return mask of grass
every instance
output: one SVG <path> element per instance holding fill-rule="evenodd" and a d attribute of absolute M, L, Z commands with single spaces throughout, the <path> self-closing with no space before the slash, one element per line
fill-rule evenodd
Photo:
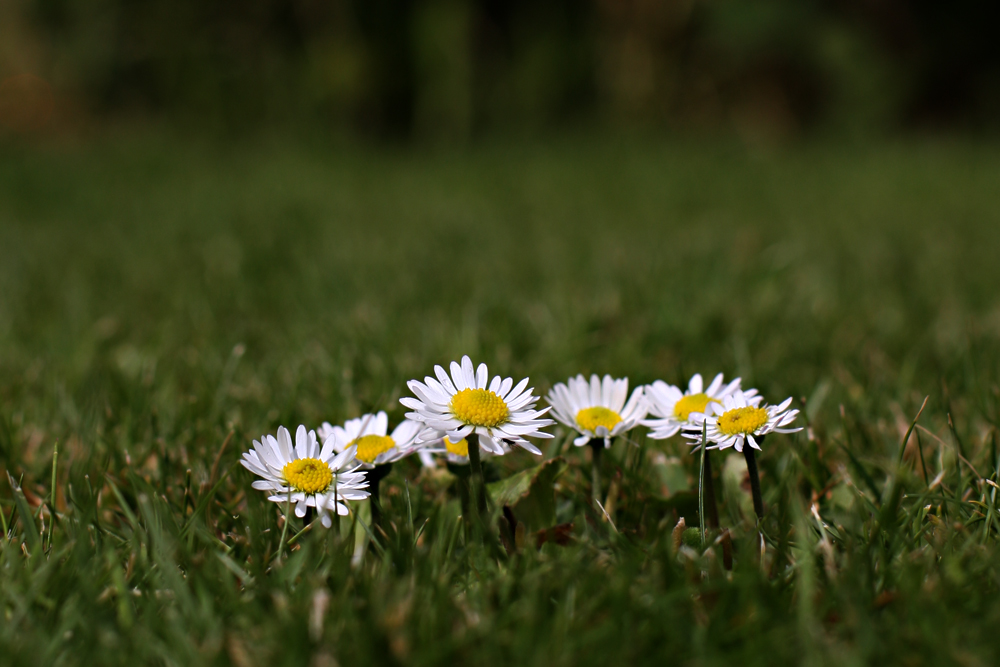
<path fill-rule="evenodd" d="M 867 147 L 807 146 L 761 154 L 724 144 L 599 139 L 485 146 L 468 152 L 371 150 L 269 141 L 227 148 L 174 138 L 136 137 L 44 148 L 4 145 L 0 163 L 0 464 L 12 477 L 0 483 L 0 505 L 7 535 L 0 548 L 0 663 L 15 665 L 688 664 L 996 664 L 1000 602 L 997 429 L 1000 424 L 1000 201 L 996 196 L 1000 162 L 994 146 L 918 141 Z M 466 352 L 505 375 L 530 375 L 539 392 L 579 371 L 682 382 L 692 373 L 740 375 L 772 400 L 801 396 L 806 432 L 768 438 L 759 461 L 765 505 L 763 564 L 741 457 L 713 456 L 722 522 L 733 534 L 734 569 L 722 568 L 722 547 L 676 549 L 672 533 L 679 518 L 697 527 L 697 457 L 678 441 L 618 443 L 604 456 L 605 497 L 613 526 L 591 509 L 589 456 L 557 428 L 543 461 L 521 452 L 490 463 L 493 491 L 527 526 L 517 555 L 503 560 L 463 534 L 455 478 L 405 460 L 383 483 L 387 525 L 381 546 L 363 546 L 361 525 L 350 518 L 331 531 L 289 525 L 290 555 L 276 558 L 283 509 L 265 500 L 236 461 L 253 438 L 284 426 L 340 421 L 382 407 L 397 421 L 406 381 Z M 536 544 L 555 524 L 571 524 L 568 544 Z M 903 452 L 899 446 L 926 396 L 930 398 Z"/>

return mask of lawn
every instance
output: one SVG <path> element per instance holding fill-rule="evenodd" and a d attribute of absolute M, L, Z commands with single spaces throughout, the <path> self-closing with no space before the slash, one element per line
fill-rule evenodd
<path fill-rule="evenodd" d="M 367 147 L 271 138 L 224 145 L 155 133 L 45 146 L 0 145 L 0 468 L 0 506 L 7 535 L 0 548 L 0 663 L 7 665 L 356 665 L 822 664 L 989 665 L 1000 661 L 1000 516 L 996 502 L 1000 416 L 1000 154 L 993 145 L 927 139 L 852 146 L 822 143 L 760 151 L 723 141 L 690 142 L 656 136 L 492 142 L 470 149 Z M 725 569 L 722 545 L 673 539 L 678 519 L 697 527 L 699 458 L 683 440 L 653 441 L 640 428 L 615 442 L 603 460 L 607 518 L 590 502 L 590 453 L 559 425 L 538 458 L 519 449 L 486 465 L 497 505 L 509 502 L 525 529 L 512 555 L 489 548 L 461 519 L 455 476 L 407 458 L 383 481 L 384 533 L 368 540 L 366 507 L 329 530 L 290 521 L 291 549 L 279 555 L 283 508 L 267 501 L 238 462 L 253 440 L 282 426 L 334 424 L 380 408 L 402 420 L 406 383 L 465 353 L 506 377 L 530 376 L 537 394 L 576 373 L 626 375 L 634 386 L 659 379 L 684 384 L 692 374 L 739 376 L 774 402 L 795 397 L 802 433 L 769 436 L 758 458 L 765 506 L 762 558 L 741 455 L 713 452 L 721 520 L 732 536 L 733 569 Z M 930 397 L 904 450 L 900 446 L 925 397 Z"/>

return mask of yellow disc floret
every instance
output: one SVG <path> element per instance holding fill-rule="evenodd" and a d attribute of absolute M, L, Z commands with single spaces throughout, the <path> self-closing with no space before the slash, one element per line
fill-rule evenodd
<path fill-rule="evenodd" d="M 350 443 L 352 445 L 357 445 L 357 452 L 355 456 L 359 460 L 369 464 L 374 463 L 375 459 L 381 454 L 390 450 L 395 446 L 395 441 L 390 437 L 371 434 L 357 438 Z"/>
<path fill-rule="evenodd" d="M 444 440 L 444 444 L 447 451 L 452 454 L 463 457 L 468 457 L 468 451 L 469 447 L 467 439 L 462 439 L 457 442 L 452 442 L 449 438 L 445 437 Z"/>
<path fill-rule="evenodd" d="M 752 434 L 767 423 L 768 415 L 766 409 L 748 406 L 729 410 L 720 416 L 717 421 L 718 430 L 727 435 L 743 435 Z"/>
<path fill-rule="evenodd" d="M 678 420 L 687 421 L 691 413 L 705 413 L 709 403 L 719 403 L 704 393 L 699 393 L 684 396 L 675 403 L 674 410 L 674 415 Z"/>
<path fill-rule="evenodd" d="M 308 494 L 314 494 L 325 490 L 330 487 L 333 479 L 333 474 L 329 466 L 321 460 L 313 458 L 302 458 L 290 462 L 283 467 L 282 472 L 284 479 L 294 490 Z"/>
<path fill-rule="evenodd" d="M 605 407 L 596 406 L 580 410 L 576 416 L 576 421 L 580 428 L 586 431 L 595 432 L 597 428 L 603 426 L 610 432 L 613 427 L 623 420 L 618 413 Z"/>
<path fill-rule="evenodd" d="M 460 391 L 453 396 L 450 405 L 451 413 L 459 420 L 465 424 L 492 428 L 508 422 L 509 410 L 505 402 L 494 392 L 484 389 L 467 389 Z"/>

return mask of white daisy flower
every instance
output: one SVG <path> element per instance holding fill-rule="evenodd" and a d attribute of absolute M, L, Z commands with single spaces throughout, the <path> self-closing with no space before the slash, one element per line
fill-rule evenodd
<path fill-rule="evenodd" d="M 558 383 L 553 387 L 546 398 L 553 408 L 553 415 L 557 420 L 582 434 L 573 441 L 576 446 L 582 446 L 594 439 L 603 438 L 605 447 L 609 447 L 611 439 L 637 426 L 646 415 L 647 409 L 642 387 L 637 387 L 628 399 L 628 378 L 616 379 L 606 374 L 602 380 L 595 373 L 588 382 L 582 374 L 568 380 L 568 384 Z"/>
<path fill-rule="evenodd" d="M 687 391 L 683 391 L 678 387 L 659 380 L 645 387 L 645 396 L 649 412 L 657 418 L 643 420 L 642 424 L 650 428 L 649 437 L 655 439 L 668 439 L 690 424 L 692 415 L 709 413 L 715 408 L 721 407 L 724 398 L 740 390 L 740 377 L 727 384 L 723 383 L 723 373 L 716 376 L 708 387 L 704 388 L 701 374 L 695 374 L 690 380 Z M 762 400 L 752 388 L 744 393 L 748 401 L 755 401 L 754 406 Z"/>
<path fill-rule="evenodd" d="M 761 398 L 755 395 L 749 396 L 744 392 L 737 391 L 722 399 L 722 406 L 713 410 L 714 414 L 696 416 L 685 428 L 684 437 L 700 443 L 702 436 L 702 421 L 708 426 L 705 430 L 707 440 L 712 443 L 707 449 L 725 449 L 733 446 L 737 452 L 742 452 L 746 442 L 753 449 L 761 450 L 756 438 L 761 438 L 769 433 L 794 433 L 803 428 L 784 428 L 796 420 L 799 410 L 789 408 L 792 402 L 791 396 L 779 405 L 766 405 L 760 406 Z"/>
<path fill-rule="evenodd" d="M 333 524 L 326 511 L 335 511 L 342 516 L 350 513 L 344 500 L 363 500 L 369 496 L 364 472 L 349 466 L 357 453 L 353 446 L 338 454 L 334 451 L 334 438 L 325 439 L 321 449 L 314 430 L 307 431 L 301 424 L 297 429 L 294 447 L 289 432 L 284 426 L 278 428 L 277 437 L 269 435 L 253 441 L 253 449 L 243 454 L 241 465 L 264 479 L 252 482 L 253 489 L 274 492 L 267 499 L 280 504 L 290 501 L 295 504 L 295 514 L 300 518 L 305 516 L 307 507 L 315 507 L 322 524 L 328 528 Z"/>
<path fill-rule="evenodd" d="M 423 424 L 409 419 L 403 420 L 388 436 L 388 418 L 384 410 L 374 414 L 368 414 L 348 421 L 342 426 L 333 426 L 327 422 L 323 423 L 319 430 L 320 437 L 325 441 L 331 437 L 335 438 L 334 450 L 341 452 L 352 446 L 356 446 L 357 452 L 355 456 L 356 462 L 366 469 L 396 461 L 418 450 L 417 437 L 423 428 Z"/>
<path fill-rule="evenodd" d="M 422 422 L 431 429 L 445 433 L 451 442 L 457 443 L 474 433 L 478 435 L 479 445 L 486 451 L 500 455 L 505 453 L 504 442 L 514 444 L 540 456 L 541 452 L 524 437 L 549 438 L 554 437 L 540 429 L 553 423 L 551 419 L 541 418 L 550 408 L 537 411 L 534 406 L 538 399 L 527 386 L 528 378 L 524 379 L 515 386 L 511 378 L 502 379 L 497 375 L 489 382 L 487 365 L 481 364 L 474 370 L 470 357 L 464 356 L 461 363 L 451 362 L 451 378 L 440 365 L 434 367 L 437 379 L 427 376 L 422 383 L 413 379 L 406 384 L 418 398 L 403 397 L 399 402 L 412 410 L 406 417 Z"/>

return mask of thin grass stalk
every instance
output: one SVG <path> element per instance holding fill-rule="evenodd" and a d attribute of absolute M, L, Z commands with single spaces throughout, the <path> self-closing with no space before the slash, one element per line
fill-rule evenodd
<path fill-rule="evenodd" d="M 356 523 L 361 525 L 368 537 L 369 542 L 380 558 L 385 555 L 385 549 L 376 538 L 372 529 L 360 516 L 360 512 L 356 511 L 353 512 Z M 364 554 L 364 548 L 359 551 L 356 551 L 356 554 Z"/>
<path fill-rule="evenodd" d="M 987 513 L 983 521 L 983 528 L 981 541 L 984 545 L 987 542 L 991 528 L 994 522 L 994 515 L 996 510 L 995 501 L 995 494 L 996 488 L 994 487 L 983 491 L 983 504 L 986 505 Z"/>
<path fill-rule="evenodd" d="M 949 412 L 947 415 L 948 426 L 955 440 L 957 449 L 961 457 L 965 460 L 966 454 L 964 444 L 956 429 L 951 413 Z"/>
<path fill-rule="evenodd" d="M 921 406 L 906 432 L 901 443 L 897 461 L 897 469 L 901 466 L 907 442 L 917 423 L 930 397 L 926 396 Z M 949 425 L 951 423 L 949 414 Z"/>
<path fill-rule="evenodd" d="M 717 501 L 714 488 L 713 470 L 712 467 L 710 450 L 706 449 L 704 456 L 704 485 L 705 505 L 707 524 L 708 528 L 719 528 L 719 518 Z"/>
<path fill-rule="evenodd" d="M 919 430 L 917 430 L 916 433 L 919 457 L 923 474 L 925 481 L 925 486 L 929 486 L 929 478 L 922 448 L 922 442 L 920 436 Z"/>
<path fill-rule="evenodd" d="M 50 512 L 50 526 L 48 538 L 48 551 L 52 548 L 56 515 L 56 498 L 57 494 L 56 490 L 58 451 L 58 442 L 56 442 L 54 448 L 51 477 L 50 500 L 49 504 Z"/>
<path fill-rule="evenodd" d="M 991 460 L 992 467 L 1000 474 L 1000 461 L 998 461 L 997 430 L 995 427 L 992 432 Z"/>
<path fill-rule="evenodd" d="M 3 533 L 3 539 L 7 541 L 9 530 L 8 523 L 5 511 L 4 511 L 2 506 L 0 506 L 0 525 L 2 525 Z"/>
<path fill-rule="evenodd" d="M 299 538 L 308 532 L 312 530 L 316 523 L 320 522 L 320 520 L 317 516 L 317 518 L 310 522 L 306 525 L 288 540 L 287 545 L 289 548 L 297 542 Z"/>

